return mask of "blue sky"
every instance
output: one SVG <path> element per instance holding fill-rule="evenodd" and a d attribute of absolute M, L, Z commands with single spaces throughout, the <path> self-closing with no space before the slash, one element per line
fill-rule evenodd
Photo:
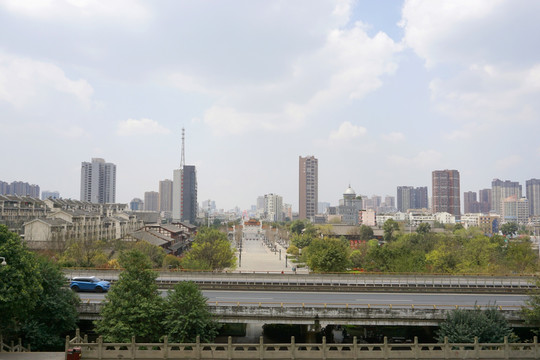
<path fill-rule="evenodd" d="M 40 185 L 42 190 L 57 190 L 64 197 L 79 199 L 80 163 L 97 156 L 117 165 L 117 202 L 127 202 L 147 191 L 158 191 L 158 181 L 169 178 L 180 162 L 181 128 L 186 128 L 186 163 L 198 166 L 199 201 L 213 199 L 219 208 L 248 208 L 261 194 L 276 193 L 298 210 L 298 156 L 315 155 L 319 160 L 319 200 L 336 204 L 349 184 L 360 194 L 395 195 L 397 185 L 430 186 L 432 169 L 457 169 L 461 173 L 461 192 L 489 188 L 493 177 L 521 182 L 540 175 L 540 100 L 540 2 L 532 0 L 374 1 L 159 1 L 111 0 L 102 2 L 66 0 L 29 1 L 0 0 L 0 125 L 1 181 L 21 180 Z"/>

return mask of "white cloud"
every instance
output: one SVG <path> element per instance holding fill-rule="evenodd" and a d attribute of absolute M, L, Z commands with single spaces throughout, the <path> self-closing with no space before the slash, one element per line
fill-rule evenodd
<path fill-rule="evenodd" d="M 153 134 L 169 134 L 170 130 L 164 127 L 154 120 L 144 118 L 140 120 L 130 119 L 119 122 L 117 132 L 118 136 L 148 135 Z"/>
<path fill-rule="evenodd" d="M 291 62 L 292 72 L 285 77 L 265 82 L 242 84 L 216 84 L 213 79 L 193 73 L 188 76 L 177 73 L 173 74 L 172 81 L 182 90 L 216 95 L 219 99 L 204 114 L 203 121 L 217 133 L 237 133 L 260 129 L 279 131 L 288 131 L 299 128 L 306 119 L 324 109 L 343 105 L 353 99 L 359 99 L 382 86 L 382 76 L 393 74 L 398 66 L 396 56 L 401 50 L 401 46 L 395 43 L 383 32 L 369 38 L 362 24 L 358 22 L 350 28 L 330 31 L 323 46 Z"/>
<path fill-rule="evenodd" d="M 524 70 L 508 70 L 492 65 L 473 65 L 452 79 L 434 79 L 430 84 L 432 98 L 439 110 L 453 118 L 491 122 L 496 121 L 506 121 L 510 115 L 514 121 L 535 119 L 539 108 L 534 99 L 540 94 L 540 63 Z"/>
<path fill-rule="evenodd" d="M 393 132 L 386 134 L 382 134 L 381 136 L 385 141 L 394 142 L 399 142 L 405 139 L 405 137 L 403 133 L 399 132 Z"/>
<path fill-rule="evenodd" d="M 496 166 L 495 166 L 497 170 L 502 171 L 514 168 L 516 168 L 521 164 L 523 163 L 523 159 L 521 156 L 517 155 L 511 155 L 500 159 L 496 162 Z"/>
<path fill-rule="evenodd" d="M 142 4 L 135 0 L 110 0 L 104 1 L 82 0 L 2 0 L 0 5 L 9 11 L 26 16 L 41 19 L 60 19 L 72 21 L 79 19 L 90 19 L 98 17 L 103 17 L 114 18 L 118 20 L 144 20 L 148 15 L 148 10 L 144 8 Z"/>
<path fill-rule="evenodd" d="M 18 107 L 21 107 L 33 101 L 48 96 L 51 90 L 62 93 L 73 95 L 86 105 L 90 105 L 91 97 L 93 93 L 93 88 L 85 79 L 73 80 L 69 79 L 61 68 L 51 63 L 43 62 L 7 54 L 0 53 L 0 100 L 8 102 Z"/>
<path fill-rule="evenodd" d="M 413 157 L 407 157 L 399 155 L 392 155 L 388 156 L 388 160 L 391 164 L 402 167 L 428 168 L 436 166 L 439 164 L 442 157 L 441 153 L 434 150 L 425 150 L 427 151 L 422 151 Z"/>
<path fill-rule="evenodd" d="M 338 130 L 331 132 L 329 138 L 332 141 L 345 141 L 360 137 L 364 135 L 368 131 L 364 127 L 358 126 L 346 121 L 339 126 Z"/>

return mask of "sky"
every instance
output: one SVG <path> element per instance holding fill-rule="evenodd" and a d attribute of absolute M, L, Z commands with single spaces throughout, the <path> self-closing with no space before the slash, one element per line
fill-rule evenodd
<path fill-rule="evenodd" d="M 68 198 L 79 199 L 81 163 L 98 157 L 117 165 L 117 202 L 126 203 L 148 191 L 158 191 L 159 180 L 170 179 L 181 161 L 181 129 L 185 127 L 185 163 L 197 167 L 199 201 L 214 200 L 219 209 L 249 208 L 259 196 L 274 192 L 298 210 L 298 156 L 314 155 L 319 160 L 319 200 L 336 205 L 349 184 L 359 195 L 396 195 L 396 186 L 427 186 L 431 197 L 431 171 L 454 168 L 460 171 L 462 192 L 490 188 L 494 178 L 521 182 L 540 176 L 540 2 L 535 0 L 402 0 L 370 1 L 173 0 L 151 1 L 127 0 L 0 0 L 0 180 L 29 182 Z"/>

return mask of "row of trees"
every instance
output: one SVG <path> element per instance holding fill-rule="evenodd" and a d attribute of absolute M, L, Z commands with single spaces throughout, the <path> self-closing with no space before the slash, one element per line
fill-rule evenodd
<path fill-rule="evenodd" d="M 458 273 L 535 273 L 538 269 L 538 255 L 531 247 L 531 243 L 527 237 L 509 240 L 501 235 L 486 236 L 477 228 L 465 229 L 459 226 L 452 232 L 432 233 L 428 224 L 421 224 L 414 233 L 401 233 L 397 222 L 389 220 L 383 225 L 385 241 L 381 244 L 377 239 L 367 240 L 374 235 L 367 226 L 358 227 L 358 235 L 366 241 L 351 249 L 348 241 L 344 238 L 330 237 L 328 229 L 308 225 L 298 232 L 291 234 L 291 245 L 288 250 L 289 254 L 299 255 L 301 260 L 307 263 L 313 271 L 326 272 L 340 272 L 352 268 L 368 271 L 403 272 Z"/>
<path fill-rule="evenodd" d="M 111 287 L 101 312 L 101 319 L 95 322 L 95 331 L 104 338 L 105 342 L 130 342 L 132 337 L 136 337 L 138 341 L 147 342 L 157 342 L 162 340 L 165 334 L 171 342 L 195 342 L 196 336 L 200 336 L 201 341 L 208 342 L 212 341 L 218 333 L 219 326 L 208 309 L 206 300 L 193 282 L 182 282 L 178 284 L 169 292 L 165 298 L 161 297 L 156 284 L 156 273 L 151 270 L 151 262 L 147 255 L 136 249 L 122 253 L 119 259 L 120 264 L 124 270 L 120 274 L 118 282 Z"/>

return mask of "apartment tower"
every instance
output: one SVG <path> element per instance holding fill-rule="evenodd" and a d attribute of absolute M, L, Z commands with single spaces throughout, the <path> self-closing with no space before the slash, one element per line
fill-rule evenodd
<path fill-rule="evenodd" d="M 93 203 L 115 203 L 116 191 L 116 165 L 111 163 L 106 163 L 104 159 L 100 158 L 92 158 L 92 162 L 82 162 L 81 171 L 81 179 L 80 200 Z"/>
<path fill-rule="evenodd" d="M 159 182 L 159 211 L 172 212 L 173 190 L 173 180 L 166 179 Z"/>
<path fill-rule="evenodd" d="M 502 216 L 502 211 L 503 201 L 507 198 L 511 196 L 516 195 L 518 200 L 522 197 L 522 187 L 518 182 L 508 181 L 510 180 L 503 181 L 495 178 L 492 182 L 492 192 L 491 190 L 492 198 L 492 211 Z"/>
<path fill-rule="evenodd" d="M 529 212 L 531 216 L 536 216 L 540 215 L 540 179 L 531 179 L 526 181 L 526 195 L 529 205 Z"/>
<path fill-rule="evenodd" d="M 432 209 L 433 213 L 446 212 L 456 216 L 460 216 L 460 178 L 458 170 L 437 170 L 432 172 L 432 192 L 433 196 L 432 203 Z"/>
<path fill-rule="evenodd" d="M 314 156 L 300 157 L 299 158 L 299 219 L 309 219 L 316 215 L 318 203 L 318 161 Z"/>

